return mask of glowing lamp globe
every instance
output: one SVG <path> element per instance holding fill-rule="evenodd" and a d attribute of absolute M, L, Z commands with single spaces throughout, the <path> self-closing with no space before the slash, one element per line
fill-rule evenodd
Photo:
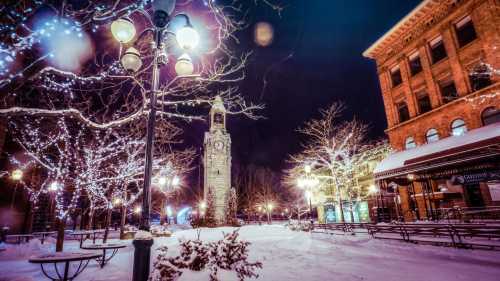
<path fill-rule="evenodd" d="M 13 171 L 11 175 L 12 180 L 18 181 L 22 179 L 23 175 L 23 174 L 22 170 L 18 169 L 17 169 Z"/>
<path fill-rule="evenodd" d="M 201 209 L 205 209 L 207 206 L 206 202 L 205 201 L 201 201 L 199 204 L 199 208 Z"/>
<path fill-rule="evenodd" d="M 130 19 L 126 18 L 121 18 L 112 22 L 111 27 L 111 31 L 113 35 L 116 40 L 122 43 L 127 43 L 129 42 L 135 37 L 136 31 L 135 27 L 133 23 Z"/>
<path fill-rule="evenodd" d="M 139 54 L 138 50 L 133 47 L 131 47 L 127 49 L 127 50 L 124 54 L 121 59 L 121 63 L 124 69 L 131 72 L 136 72 L 140 69 L 142 65 L 142 61 L 140 57 L 140 52 Z"/>
<path fill-rule="evenodd" d="M 308 163 L 307 165 L 305 165 L 304 169 L 306 173 L 310 173 L 311 171 L 311 167 Z"/>
<path fill-rule="evenodd" d="M 117 206 L 121 204 L 122 202 L 123 201 L 119 198 L 115 198 L 113 202 L 114 205 Z"/>
<path fill-rule="evenodd" d="M 158 180 L 158 184 L 162 186 L 166 185 L 167 184 L 167 180 L 166 177 L 160 177 Z"/>
<path fill-rule="evenodd" d="M 178 59 L 175 65 L 175 70 L 178 76 L 183 76 L 190 75 L 194 72 L 194 67 L 190 57 L 186 54 L 182 54 Z"/>
<path fill-rule="evenodd" d="M 173 185 L 171 186 L 178 187 L 180 183 L 180 181 L 179 177 L 175 176 L 174 176 L 171 183 Z"/>
<path fill-rule="evenodd" d="M 57 182 L 52 182 L 49 187 L 50 188 L 48 188 L 50 192 L 54 192 L 58 190 L 59 188 L 59 183 Z"/>
<path fill-rule="evenodd" d="M 176 34 L 176 38 L 178 43 L 180 47 L 186 50 L 189 50 L 193 49 L 198 45 L 200 40 L 198 32 L 192 27 L 190 26 L 185 26 L 177 31 Z"/>
<path fill-rule="evenodd" d="M 142 211 L 142 207 L 138 206 L 136 208 L 135 206 L 134 212 L 137 214 L 141 212 Z"/>

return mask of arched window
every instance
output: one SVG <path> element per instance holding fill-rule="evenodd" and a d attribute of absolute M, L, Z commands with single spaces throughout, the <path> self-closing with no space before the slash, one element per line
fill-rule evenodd
<path fill-rule="evenodd" d="M 482 122 L 484 126 L 498 122 L 500 122 L 500 110 L 493 107 L 488 107 L 482 112 L 481 116 Z"/>
<path fill-rule="evenodd" d="M 452 122 L 451 127 L 452 135 L 454 136 L 458 136 L 463 135 L 467 132 L 467 128 L 465 123 L 464 120 L 460 119 L 457 119 Z"/>
<path fill-rule="evenodd" d="M 416 144 L 413 137 L 408 137 L 405 142 L 405 149 L 409 149 L 417 147 L 416 146 Z"/>
<path fill-rule="evenodd" d="M 426 133 L 426 137 L 427 143 L 429 143 L 434 142 L 439 140 L 439 135 L 437 130 L 433 128 L 430 128 Z"/>

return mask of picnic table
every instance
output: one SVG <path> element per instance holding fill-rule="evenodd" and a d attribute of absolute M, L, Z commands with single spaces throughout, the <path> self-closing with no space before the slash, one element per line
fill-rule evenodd
<path fill-rule="evenodd" d="M 70 235 L 79 236 L 80 236 L 80 248 L 82 248 L 83 242 L 86 238 L 86 236 L 92 235 L 93 237 L 93 242 L 95 245 L 96 235 L 100 233 L 104 233 L 104 230 L 84 230 L 82 231 L 74 231 L 70 233 Z"/>
<path fill-rule="evenodd" d="M 46 237 L 51 235 L 56 234 L 56 231 L 45 231 L 41 232 L 33 232 L 32 235 L 35 236 L 41 236 L 41 244 L 44 244 L 44 241 Z"/>
<path fill-rule="evenodd" d="M 82 249 L 89 250 L 102 250 L 102 256 L 100 256 L 95 260 L 100 263 L 101 268 L 103 268 L 105 264 L 109 261 L 115 256 L 119 249 L 124 248 L 127 246 L 124 244 L 114 243 L 110 243 L 106 244 L 95 244 L 83 246 Z M 111 254 L 108 256 L 106 255 L 108 250 L 112 250 Z"/>
<path fill-rule="evenodd" d="M 16 241 L 16 244 L 21 244 L 23 240 L 24 240 L 27 244 L 32 237 L 33 239 L 33 235 L 31 234 L 14 234 L 10 235 L 7 235 L 6 237 L 8 241 L 10 237 Z"/>
<path fill-rule="evenodd" d="M 74 253 L 66 252 L 55 252 L 57 253 L 43 254 L 45 255 L 34 256 L 29 259 L 29 262 L 39 264 L 44 275 L 53 281 L 71 281 L 83 271 L 87 266 L 90 260 L 97 258 L 101 256 L 101 254 L 93 253 L 88 253 L 78 252 Z M 70 266 L 69 266 L 71 262 L 79 262 L 77 269 L 70 275 Z M 44 265 L 49 265 L 52 264 L 54 268 L 55 274 L 48 272 Z M 64 271 L 62 275 L 57 266 L 58 263 L 64 263 Z"/>

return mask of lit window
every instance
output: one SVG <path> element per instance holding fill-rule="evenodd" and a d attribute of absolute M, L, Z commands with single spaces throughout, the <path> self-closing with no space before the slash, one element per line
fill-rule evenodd
<path fill-rule="evenodd" d="M 433 128 L 430 128 L 426 133 L 426 138 L 428 143 L 434 142 L 439 140 L 439 135 L 437 130 Z"/>
<path fill-rule="evenodd" d="M 414 76 L 422 71 L 422 67 L 420 57 L 418 52 L 416 52 L 409 56 L 409 62 L 411 75 Z"/>
<path fill-rule="evenodd" d="M 455 29 L 458 41 L 460 47 L 463 47 L 477 38 L 477 35 L 472 21 L 470 17 L 471 16 L 467 16 L 455 24 Z"/>
<path fill-rule="evenodd" d="M 458 94 L 454 83 L 453 81 L 451 81 L 444 83 L 440 84 L 440 89 L 443 102 L 443 103 L 447 103 L 454 100 L 458 98 Z"/>
<path fill-rule="evenodd" d="M 446 49 L 445 49 L 443 41 L 441 36 L 440 36 L 429 42 L 429 44 L 432 61 L 433 64 L 438 62 L 447 57 Z"/>
<path fill-rule="evenodd" d="M 402 79 L 401 72 L 399 68 L 400 67 L 393 67 L 395 68 L 391 69 L 391 76 L 392 86 L 395 87 L 401 84 L 402 83 Z"/>
<path fill-rule="evenodd" d="M 413 137 L 408 137 L 405 142 L 405 149 L 409 149 L 417 147 L 416 146 L 416 144 Z"/>
<path fill-rule="evenodd" d="M 463 135 L 467 132 L 467 128 L 465 123 L 464 120 L 460 119 L 456 119 L 456 120 L 452 122 L 451 127 L 452 135 L 455 136 L 459 136 Z"/>
<path fill-rule="evenodd" d="M 481 116 L 483 125 L 486 125 L 484 126 L 498 122 L 500 122 L 500 110 L 497 109 L 493 107 L 489 107 L 482 112 Z"/>
<path fill-rule="evenodd" d="M 474 66 L 469 75 L 469 77 L 471 85 L 473 91 L 477 91 L 489 86 L 492 84 L 491 79 L 491 72 L 490 67 L 486 64 L 482 62 Z"/>

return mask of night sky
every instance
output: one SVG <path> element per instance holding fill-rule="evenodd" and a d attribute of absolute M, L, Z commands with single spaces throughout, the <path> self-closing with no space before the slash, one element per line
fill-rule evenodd
<path fill-rule="evenodd" d="M 379 0 L 375 1 L 361 0 L 340 1 L 334 0 L 290 0 L 280 17 L 277 12 L 263 6 L 252 9 L 250 13 L 250 27 L 239 34 L 242 50 L 253 50 L 253 56 L 247 68 L 247 78 L 241 85 L 242 93 L 254 102 L 264 102 L 267 109 L 260 113 L 267 119 L 256 121 L 249 120 L 244 117 L 230 117 L 228 126 L 232 139 L 233 163 L 250 164 L 267 167 L 279 171 L 286 166 L 285 160 L 289 154 L 298 152 L 300 148 L 301 136 L 294 130 L 307 120 L 318 115 L 318 109 L 326 107 L 335 101 L 344 101 L 348 108 L 344 116 L 351 119 L 354 115 L 371 126 L 370 138 L 383 138 L 386 127 L 386 120 L 374 62 L 362 56 L 362 52 L 366 49 L 410 11 L 419 4 L 420 0 Z M 274 41 L 269 47 L 258 47 L 253 40 L 254 24 L 262 21 L 270 23 L 274 28 Z M 189 142 L 198 147 L 203 145 L 203 131 L 207 130 L 207 124 L 196 124 L 188 130 Z M 268 82 L 264 88 L 264 80 Z"/>

